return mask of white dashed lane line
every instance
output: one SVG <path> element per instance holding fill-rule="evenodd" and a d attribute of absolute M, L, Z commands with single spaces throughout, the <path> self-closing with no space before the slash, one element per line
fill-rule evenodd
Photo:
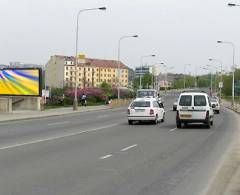
<path fill-rule="evenodd" d="M 123 152 L 129 150 L 138 146 L 139 145 L 136 144 L 132 145 L 122 149 L 121 151 Z"/>
<path fill-rule="evenodd" d="M 114 155 L 108 154 L 110 155 L 106 155 L 99 158 L 99 159 L 103 160 L 111 157 Z"/>
<path fill-rule="evenodd" d="M 177 128 L 176 128 L 169 130 L 169 132 L 173 132 L 177 130 Z"/>

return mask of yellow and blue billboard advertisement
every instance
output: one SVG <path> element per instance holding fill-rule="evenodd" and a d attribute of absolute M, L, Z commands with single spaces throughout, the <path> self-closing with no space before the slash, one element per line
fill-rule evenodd
<path fill-rule="evenodd" d="M 41 69 L 32 69 L 12 68 L 10 69 L 0 69 L 0 95 L 11 96 L 41 96 Z"/>

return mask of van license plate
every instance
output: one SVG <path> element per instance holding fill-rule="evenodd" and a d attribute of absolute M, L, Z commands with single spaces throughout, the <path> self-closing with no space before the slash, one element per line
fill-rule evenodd
<path fill-rule="evenodd" d="M 187 114 L 182 114 L 180 115 L 181 119 L 191 119 L 193 117 L 191 115 Z"/>

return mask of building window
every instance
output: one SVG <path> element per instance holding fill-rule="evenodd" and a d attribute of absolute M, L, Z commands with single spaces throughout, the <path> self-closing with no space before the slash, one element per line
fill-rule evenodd
<path fill-rule="evenodd" d="M 68 72 L 66 72 L 66 76 L 68 76 Z"/>
<path fill-rule="evenodd" d="M 88 76 L 90 76 L 90 73 L 88 73 Z"/>
<path fill-rule="evenodd" d="M 66 70 L 68 70 L 68 67 L 66 67 Z"/>
<path fill-rule="evenodd" d="M 88 68 L 88 71 L 90 71 L 90 68 Z"/>
<path fill-rule="evenodd" d="M 79 76 L 81 76 L 81 73 L 79 73 Z"/>
<path fill-rule="evenodd" d="M 125 75 L 126 78 L 129 76 Z"/>
<path fill-rule="evenodd" d="M 89 81 L 90 81 L 89 77 L 88 80 Z"/>
<path fill-rule="evenodd" d="M 104 74 L 104 77 L 106 77 L 106 74 Z"/>

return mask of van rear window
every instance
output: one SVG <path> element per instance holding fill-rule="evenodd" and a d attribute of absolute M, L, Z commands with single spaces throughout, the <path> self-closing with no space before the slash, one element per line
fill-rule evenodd
<path fill-rule="evenodd" d="M 191 106 L 192 104 L 192 96 L 190 95 L 182 95 L 180 99 L 179 105 L 182 106 Z"/>
<path fill-rule="evenodd" d="M 194 98 L 194 106 L 206 106 L 207 103 L 206 100 L 205 96 L 201 95 L 195 95 Z"/>

